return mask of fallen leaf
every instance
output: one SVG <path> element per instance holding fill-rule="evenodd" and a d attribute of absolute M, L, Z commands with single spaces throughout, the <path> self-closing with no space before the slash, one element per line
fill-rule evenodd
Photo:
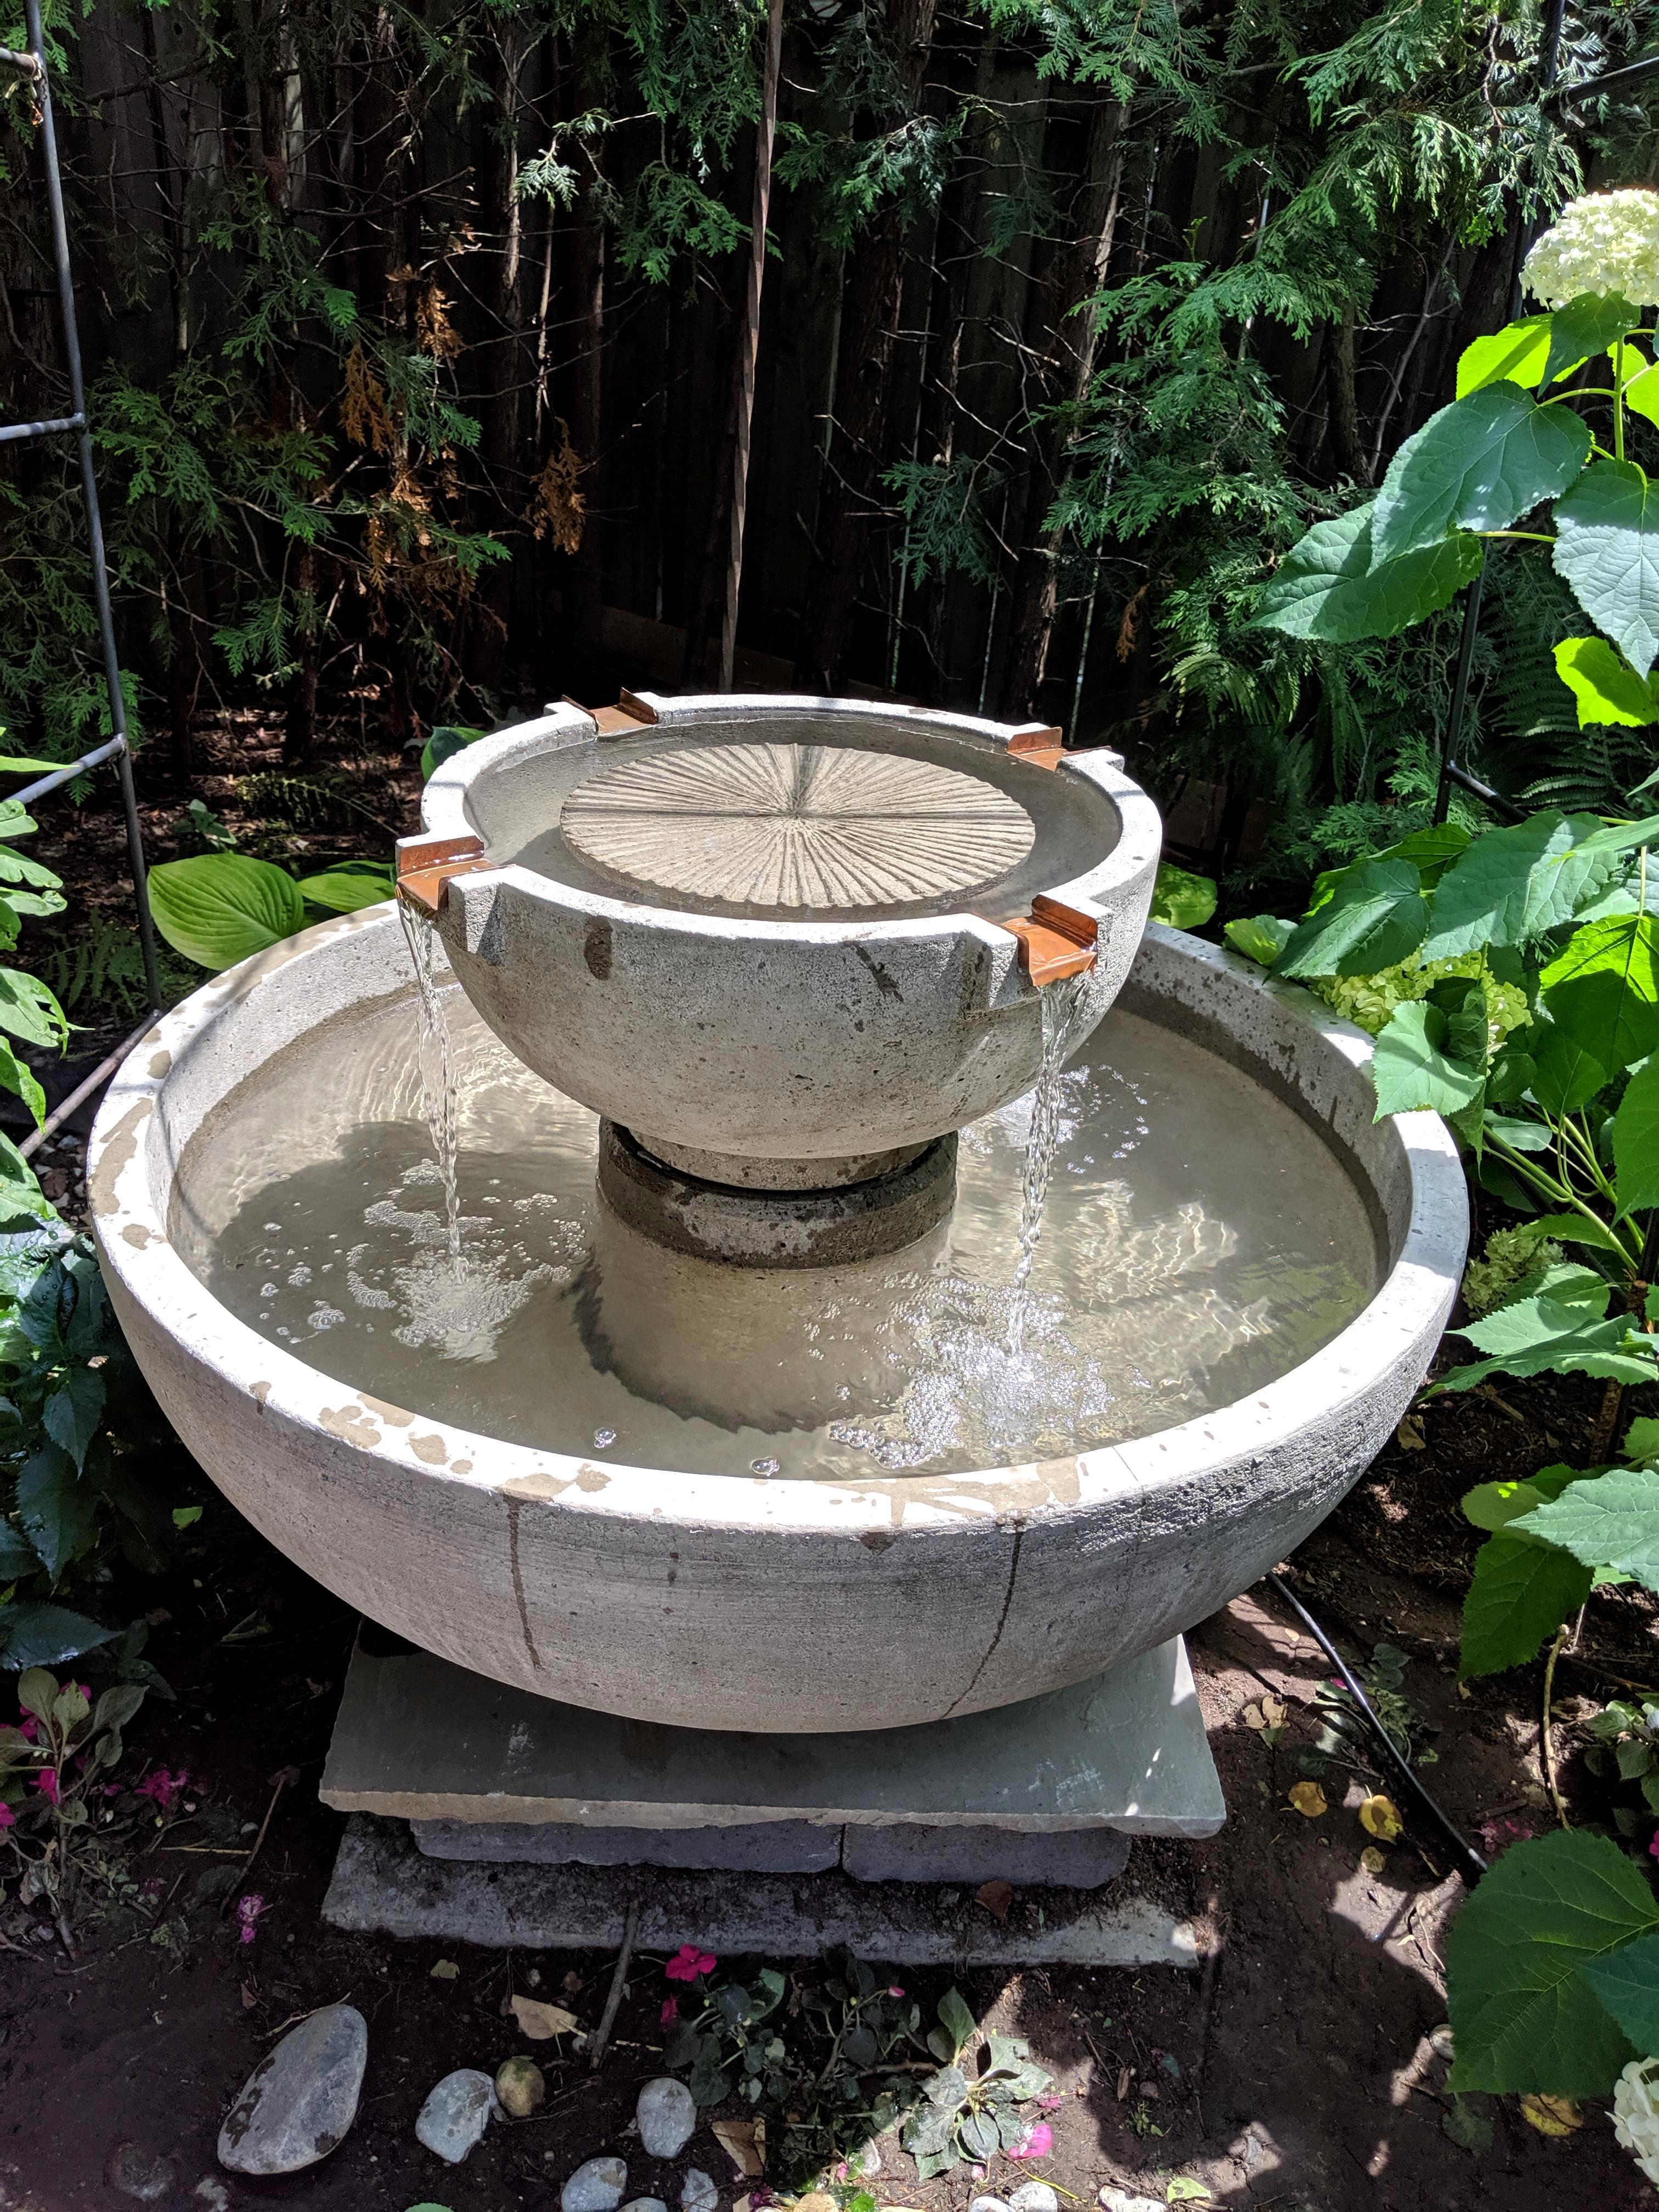
<path fill-rule="evenodd" d="M 1376 1876 L 1385 1870 L 1387 1864 L 1386 1856 L 1374 1845 L 1365 1847 L 1360 1855 L 1359 1864 L 1368 1873 Z"/>
<path fill-rule="evenodd" d="M 1582 2126 L 1583 2116 L 1579 2107 L 1569 2099 L 1537 2093 L 1523 2095 L 1520 2100 L 1522 2115 L 1535 2130 L 1547 2136 L 1559 2137 L 1567 2136 Z"/>
<path fill-rule="evenodd" d="M 1395 1433 L 1395 1440 L 1402 1449 L 1413 1451 L 1425 1449 L 1426 1437 L 1424 1422 L 1421 1415 L 1407 1414 L 1398 1425 Z"/>
<path fill-rule="evenodd" d="M 975 1901 L 983 1906 L 1000 1922 L 1006 1923 L 1013 1895 L 1012 1885 L 1006 1880 L 998 1879 L 986 1882 L 975 1893 Z"/>
<path fill-rule="evenodd" d="M 1269 1725 L 1260 1703 L 1251 1702 L 1243 1707 L 1242 1716 L 1245 1725 L 1254 1730 L 1260 1730 Z"/>
<path fill-rule="evenodd" d="M 1287 1793 L 1289 1803 L 1306 1818 L 1312 1819 L 1321 1816 L 1328 1810 L 1328 1802 L 1320 1785 L 1310 1779 L 1295 1784 Z"/>
<path fill-rule="evenodd" d="M 739 2178 L 759 2178 L 764 2172 L 764 2160 L 757 2142 L 757 2123 L 741 2119 L 713 2121 L 711 2130 L 732 2161 Z M 796 2212 L 803 2212 L 805 2206 L 811 2205 L 813 2212 L 836 2212 L 833 2200 L 826 2197 L 815 2200 L 803 2199 Z"/>
<path fill-rule="evenodd" d="M 1115 2094 L 1116 2100 L 1121 2102 L 1126 2099 L 1132 2083 L 1132 2070 L 1126 2066 L 1121 2069 L 1116 2081 Z"/>
<path fill-rule="evenodd" d="M 1166 2203 L 1188 2202 L 1209 2202 L 1212 2198 L 1212 2192 L 1206 2185 L 1192 2178 L 1178 2176 L 1170 2181 L 1166 2192 Z"/>
<path fill-rule="evenodd" d="M 439 1959 L 431 1968 L 429 1978 L 442 1980 L 454 1980 L 459 1978 L 460 1970 L 457 1963 L 446 1959 Z"/>
<path fill-rule="evenodd" d="M 1372 1794 L 1366 1798 L 1358 1809 L 1359 1820 L 1367 1832 L 1385 1842 L 1392 1842 L 1403 1830 L 1403 1820 L 1395 1803 L 1386 1795 Z"/>
<path fill-rule="evenodd" d="M 511 2010 L 524 2034 L 531 2040 L 544 2040 L 578 2031 L 580 2025 L 574 2014 L 565 2008 L 520 1995 L 514 1995 L 510 2000 Z"/>
<path fill-rule="evenodd" d="M 240 2000 L 244 2009 L 253 2009 L 257 2005 L 258 2000 L 245 1981 L 240 1985 Z"/>
<path fill-rule="evenodd" d="M 1270 1693 L 1264 1695 L 1261 1701 L 1261 1709 L 1267 1724 L 1272 1727 L 1282 1726 L 1287 1717 L 1288 1707 L 1279 1699 Z"/>

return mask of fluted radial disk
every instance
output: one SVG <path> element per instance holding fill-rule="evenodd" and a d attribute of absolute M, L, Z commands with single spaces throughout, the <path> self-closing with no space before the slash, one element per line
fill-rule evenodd
<path fill-rule="evenodd" d="M 994 787 L 969 775 L 895 755 L 807 744 L 749 743 L 695 748 L 622 763 L 581 783 L 564 801 L 560 822 L 568 845 L 596 866 L 635 883 L 725 903 L 827 909 L 901 905 L 989 883 L 1023 860 L 1035 842 L 1035 826 L 1024 808 Z"/>

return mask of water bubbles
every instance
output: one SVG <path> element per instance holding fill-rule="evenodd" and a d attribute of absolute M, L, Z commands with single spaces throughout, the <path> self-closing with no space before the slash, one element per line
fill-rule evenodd
<path fill-rule="evenodd" d="M 270 1282 L 261 1286 L 259 1295 L 262 1299 L 275 1300 L 280 1296 L 276 1283 Z"/>
<path fill-rule="evenodd" d="M 280 1223 L 273 1221 L 268 1221 L 263 1224 L 266 1233 L 274 1234 L 280 1234 L 282 1227 Z"/>
<path fill-rule="evenodd" d="M 598 1450 L 607 1449 L 617 1442 L 617 1432 L 613 1428 L 602 1427 L 593 1431 L 592 1443 L 593 1448 Z"/>
<path fill-rule="evenodd" d="M 347 1319 L 343 1312 L 325 1304 L 319 1304 L 308 1316 L 309 1325 L 313 1330 L 321 1331 L 341 1325 Z"/>
<path fill-rule="evenodd" d="M 303 1288 L 310 1283 L 313 1271 L 309 1266 L 301 1264 L 292 1270 L 285 1279 L 290 1287 Z"/>
<path fill-rule="evenodd" d="M 758 1476 L 769 1477 L 781 1473 L 781 1462 L 775 1457 L 761 1457 L 750 1462 L 751 1471 Z"/>

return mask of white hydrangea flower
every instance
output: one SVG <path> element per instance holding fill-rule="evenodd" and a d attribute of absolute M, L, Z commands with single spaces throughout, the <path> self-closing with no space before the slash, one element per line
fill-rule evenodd
<path fill-rule="evenodd" d="M 1632 2060 L 1622 2072 L 1613 2093 L 1614 2132 L 1617 2142 L 1633 2154 L 1639 2169 L 1649 2180 L 1659 2185 L 1659 2059 L 1650 2058 Z"/>
<path fill-rule="evenodd" d="M 1659 304 L 1659 191 L 1633 188 L 1588 195 L 1569 203 L 1553 226 L 1539 238 L 1527 258 L 1522 271 L 1526 290 L 1548 307 L 1558 308 L 1581 295 L 1620 295 L 1635 306 Z"/>

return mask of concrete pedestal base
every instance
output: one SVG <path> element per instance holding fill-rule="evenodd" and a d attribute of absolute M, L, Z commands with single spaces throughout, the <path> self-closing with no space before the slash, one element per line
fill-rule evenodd
<path fill-rule="evenodd" d="M 1085 1683 L 999 1711 L 908 1729 L 803 1737 L 668 1729 L 533 1698 L 367 1628 L 354 1657 L 320 1790 L 331 1807 L 377 1818 L 352 1825 L 325 1911 L 339 1925 L 546 1947 L 603 1945 L 630 1897 L 652 1899 L 665 1929 L 722 1928 L 726 1948 L 808 1953 L 842 1941 L 909 1964 L 961 1956 L 971 1934 L 974 1956 L 1145 1963 L 1183 1957 L 1174 1922 L 1132 1895 L 1105 1906 L 1092 1894 L 1123 1874 L 1133 1834 L 1200 1837 L 1216 1832 L 1224 1809 L 1180 1639 Z M 995 1879 L 1044 1896 L 993 1938 L 962 1910 L 978 1886 Z"/>

